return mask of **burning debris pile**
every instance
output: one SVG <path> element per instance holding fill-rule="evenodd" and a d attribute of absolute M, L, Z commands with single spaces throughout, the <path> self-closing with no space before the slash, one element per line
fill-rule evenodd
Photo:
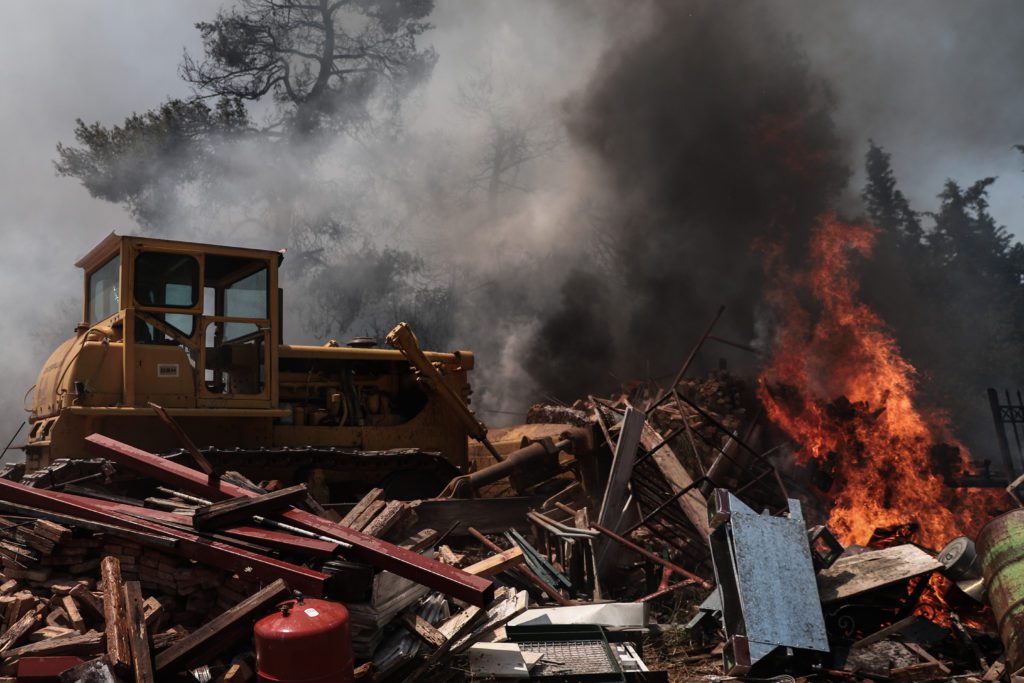
<path fill-rule="evenodd" d="M 827 502 L 852 500 L 853 476 L 834 475 L 827 491 L 807 483 L 815 460 L 801 452 L 822 442 L 840 457 L 851 453 L 849 444 L 886 415 L 858 405 L 869 400 L 851 392 L 846 412 L 804 401 L 823 426 L 848 424 L 844 441 L 796 442 L 799 413 L 775 424 L 767 418 L 786 407 L 769 373 L 758 387 L 719 370 L 702 379 L 684 378 L 667 390 L 639 382 L 612 399 L 590 396 L 569 407 L 537 405 L 527 425 L 490 433 L 489 449 L 480 445 L 477 463 L 491 463 L 453 482 L 441 498 L 413 501 L 389 500 L 375 488 L 355 504 L 320 506 L 301 485 L 249 481 L 236 472 L 216 473 L 201 451 L 163 458 L 96 434 L 87 439 L 92 459 L 62 462 L 34 474 L 12 466 L 0 481 L 0 554 L 3 558 L 1 658 L 9 680 L 254 680 L 255 673 L 299 672 L 266 644 L 289 645 L 274 625 L 340 609 L 339 627 L 310 636 L 319 655 L 308 671 L 337 666 L 337 680 L 490 680 L 496 676 L 548 680 L 703 680 L 709 676 L 787 675 L 850 680 L 927 680 L 971 672 L 992 681 L 1007 667 L 991 610 L 985 604 L 981 570 L 997 582 L 1018 517 L 1002 517 L 973 543 L 959 532 L 974 531 L 965 517 L 942 528 L 925 516 L 953 495 L 947 484 L 923 514 L 894 502 L 902 491 L 895 484 L 862 519 L 875 525 L 860 539 L 842 504 L 827 513 Z M 998 614 L 1012 613 L 1012 588 L 1002 584 L 989 597 Z M 872 442 L 864 441 L 854 455 L 870 457 Z M 1017 638 L 1012 622 L 1003 621 L 1004 637 Z M 929 453 L 924 434 L 909 442 Z M 939 553 L 933 544 L 953 540 Z"/>
<path fill-rule="evenodd" d="M 788 274 L 768 300 L 779 317 L 761 378 L 749 381 L 721 368 L 702 378 L 690 375 L 696 356 L 714 336 L 715 318 L 669 383 L 634 382 L 612 397 L 587 396 L 570 405 L 533 405 L 523 426 L 487 431 L 442 376 L 463 369 L 429 361 L 404 323 L 388 335 L 416 371 L 415 381 L 445 398 L 449 417 L 473 437 L 469 465 L 433 498 L 405 501 L 376 487 L 347 502 L 315 498 L 317 470 L 290 479 L 253 481 L 219 463 L 226 450 L 196 448 L 183 427 L 159 406 L 150 404 L 185 449 L 161 456 L 97 433 L 85 438 L 81 455 L 33 472 L 11 465 L 0 475 L 0 681 L 208 681 L 291 680 L 436 681 L 511 678 L 538 680 L 704 680 L 710 677 L 787 677 L 826 680 L 930 680 L 961 676 L 994 681 L 1024 667 L 1018 620 L 1024 511 L 994 517 L 1013 505 L 1001 491 L 968 489 L 974 461 L 952 436 L 941 415 L 921 407 L 913 372 L 879 318 L 858 301 L 848 257 L 871 248 L 872 229 L 826 218 L 814 237 L 810 270 Z M 409 452 L 350 451 L 361 466 Z M 307 447 L 274 450 L 282 458 L 308 452 Z"/>

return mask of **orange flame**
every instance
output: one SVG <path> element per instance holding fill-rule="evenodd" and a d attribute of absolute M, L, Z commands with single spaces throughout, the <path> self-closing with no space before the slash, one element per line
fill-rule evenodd
<path fill-rule="evenodd" d="M 943 476 L 941 457 L 932 457 L 933 445 L 943 443 L 957 446 L 941 413 L 923 411 L 916 401 L 916 369 L 901 356 L 896 341 L 879 316 L 857 298 L 859 283 L 850 266 L 851 255 L 869 256 L 877 233 L 872 226 L 848 224 L 826 215 L 812 238 L 809 271 L 780 279 L 768 296 L 772 309 L 783 312 L 775 342 L 775 351 L 760 381 L 760 395 L 770 418 L 799 444 L 798 462 L 805 465 L 813 459 L 834 466 L 829 526 L 845 544 L 866 544 L 876 528 L 917 523 L 917 542 L 936 550 L 954 536 L 975 533 L 988 518 L 988 506 L 996 501 L 995 492 L 963 494 L 949 486 Z M 959 461 L 950 468 L 955 473 L 970 461 L 966 448 L 959 447 Z M 769 271 L 777 272 L 778 253 L 769 253 Z"/>

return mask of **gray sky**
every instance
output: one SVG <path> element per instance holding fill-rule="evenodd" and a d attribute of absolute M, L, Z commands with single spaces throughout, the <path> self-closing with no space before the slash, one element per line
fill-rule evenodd
<path fill-rule="evenodd" d="M 6 86 L 0 110 L 4 154 L 0 158 L 0 229 L 8 254 L 0 300 L 8 322 L 0 347 L 5 376 L 0 397 L 0 437 L 18 425 L 17 405 L 49 350 L 38 344 L 32 329 L 55 322 L 63 302 L 80 297 L 81 280 L 72 263 L 110 230 L 131 231 L 134 224 L 120 208 L 91 198 L 75 180 L 55 177 L 52 162 L 57 141 L 70 141 L 75 118 L 112 123 L 189 91 L 176 75 L 183 48 L 197 49 L 196 21 L 211 17 L 218 3 L 206 0 L 152 2 L 35 0 L 8 4 L 0 33 L 0 78 Z M 859 167 L 869 135 L 893 153 L 898 178 L 917 208 L 930 208 L 943 180 L 951 176 L 965 182 L 987 175 L 1002 176 L 992 191 L 993 214 L 1011 227 L 1023 224 L 1024 158 L 1009 147 L 1024 140 L 1024 92 L 1019 88 L 1024 62 L 1024 5 L 1003 0 L 971 3 L 925 0 L 822 2 L 781 2 L 780 19 L 802 42 L 813 68 L 832 81 L 839 99 L 839 121 L 850 137 L 852 165 Z M 606 45 L 626 31 L 634 4 L 609 2 L 440 0 L 433 19 L 438 28 L 426 37 L 441 54 L 434 78 L 423 93 L 417 126 L 444 125 L 458 84 L 473 67 L 489 59 L 523 70 L 525 84 L 553 101 L 583 86 Z M 77 319 L 63 323 L 69 334 Z"/>

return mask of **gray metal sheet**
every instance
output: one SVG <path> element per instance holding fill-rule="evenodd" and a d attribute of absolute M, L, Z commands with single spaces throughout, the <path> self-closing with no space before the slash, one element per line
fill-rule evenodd
<path fill-rule="evenodd" d="M 794 519 L 755 514 L 752 510 L 734 509 L 730 515 L 734 567 L 747 638 L 751 646 L 751 657 L 755 661 L 778 645 L 825 652 L 829 651 L 823 616 L 804 521 L 798 517 Z M 755 654 L 755 643 L 765 646 L 761 653 Z"/>

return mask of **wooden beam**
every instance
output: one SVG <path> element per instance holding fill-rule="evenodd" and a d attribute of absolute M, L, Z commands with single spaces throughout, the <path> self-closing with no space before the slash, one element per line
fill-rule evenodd
<path fill-rule="evenodd" d="M 107 556 L 102 559 L 100 570 L 103 586 L 103 595 L 106 639 L 109 658 L 113 668 L 121 673 L 125 673 L 130 670 L 132 660 L 125 600 L 119 561 L 115 556 Z"/>
<path fill-rule="evenodd" d="M 153 514 L 157 511 L 70 494 L 32 488 L 0 478 L 0 497 L 26 504 L 97 520 L 107 521 L 148 533 L 171 537 L 179 541 L 176 554 L 229 571 L 244 574 L 268 582 L 282 577 L 293 587 L 310 596 L 322 596 L 327 577 L 323 573 L 240 548 L 216 539 L 205 538 L 178 526 L 172 527 L 141 517 L 129 516 L 125 511 L 140 510 Z M 205 480 L 205 476 L 195 470 L 183 468 L 194 473 Z M 141 545 L 149 545 L 145 540 L 140 540 Z M 317 520 L 311 513 L 303 513 Z M 181 516 L 171 515 L 175 519 Z"/>
<path fill-rule="evenodd" d="M 349 527 L 356 531 L 361 531 L 365 527 L 386 507 L 387 503 L 382 500 L 377 500 L 372 502 L 364 509 L 360 515 L 353 520 Z"/>
<path fill-rule="evenodd" d="M 148 629 L 147 629 L 140 583 L 136 581 L 129 581 L 124 584 L 124 598 L 126 602 L 127 626 L 131 649 L 131 659 L 135 683 L 154 683 L 153 661 L 150 650 Z"/>
<path fill-rule="evenodd" d="M 94 595 L 85 585 L 78 583 L 70 590 L 69 595 L 75 599 L 78 606 L 83 609 L 92 617 L 94 621 L 101 622 L 105 620 L 105 614 L 102 600 Z"/>
<path fill-rule="evenodd" d="M 84 619 L 79 610 L 74 597 L 71 594 L 61 597 L 61 603 L 72 625 L 79 633 L 84 634 L 87 630 Z"/>
<path fill-rule="evenodd" d="M 277 580 L 205 624 L 157 655 L 155 663 L 155 673 L 162 675 L 171 674 L 202 663 L 208 659 L 211 652 L 221 652 L 248 636 L 252 627 L 252 620 L 260 616 L 268 608 L 289 596 L 289 589 L 283 580 Z"/>
<path fill-rule="evenodd" d="M 0 653 L 5 653 L 11 650 L 12 646 L 42 622 L 45 605 L 41 604 L 37 604 L 34 608 L 24 614 L 5 632 L 0 637 Z"/>
<path fill-rule="evenodd" d="M 525 561 L 522 549 L 517 546 L 511 548 L 500 552 L 464 568 L 466 572 L 477 576 L 488 577 L 493 576 L 513 567 L 520 565 Z"/>
<path fill-rule="evenodd" d="M 340 523 L 345 526 L 352 527 L 355 520 L 359 518 L 371 504 L 379 500 L 383 495 L 383 489 L 379 488 L 373 488 L 341 519 Z"/>
<path fill-rule="evenodd" d="M 22 505 L 6 500 L 0 500 L 0 510 L 4 510 L 14 514 L 53 520 L 77 528 L 99 532 L 152 546 L 163 546 L 166 550 L 176 547 L 177 543 L 175 539 L 156 534 L 149 534 L 126 528 L 112 524 L 108 524 L 70 515 L 62 514 L 40 508 Z"/>
<path fill-rule="evenodd" d="M 204 530 L 250 521 L 254 515 L 264 516 L 276 513 L 282 509 L 303 501 L 307 495 L 307 488 L 303 483 L 290 487 L 248 498 L 232 498 L 196 508 L 191 521 L 194 528 Z"/>
<path fill-rule="evenodd" d="M 28 656 L 47 656 L 68 655 L 89 656 L 103 653 L 106 638 L 105 634 L 92 630 L 84 634 L 74 633 L 70 635 L 52 638 L 47 640 L 25 645 L 9 650 L 3 655 L 7 658 L 18 658 Z"/>
<path fill-rule="evenodd" d="M 345 553 L 351 560 L 372 565 L 472 604 L 481 606 L 489 603 L 493 597 L 495 588 L 493 583 L 484 578 L 471 575 L 416 553 L 318 517 L 312 513 L 292 508 L 280 516 L 288 523 L 352 545 Z M 85 438 L 89 451 L 99 457 L 105 457 L 128 469 L 210 500 L 217 501 L 232 497 L 251 497 L 257 494 L 221 479 L 212 485 L 203 473 L 102 435 L 94 434 Z"/>
<path fill-rule="evenodd" d="M 859 554 L 840 557 L 834 564 L 818 572 L 817 581 L 822 604 L 827 604 L 848 599 L 858 595 L 933 572 L 942 569 L 942 565 L 926 552 L 909 543 L 877 550 L 868 550 Z"/>
<path fill-rule="evenodd" d="M 410 513 L 406 503 L 398 500 L 394 500 L 388 502 L 380 513 L 361 529 L 362 533 L 379 538 L 383 536 L 401 521 L 402 517 Z"/>
<path fill-rule="evenodd" d="M 409 631 L 433 649 L 440 648 L 446 643 L 447 639 L 442 633 L 419 615 L 414 613 L 407 612 L 400 615 L 400 619 Z"/>
<path fill-rule="evenodd" d="M 143 602 L 143 616 L 147 629 L 151 630 L 157 627 L 158 623 L 164 615 L 165 609 L 163 604 L 154 597 L 148 597 Z"/>
<path fill-rule="evenodd" d="M 693 485 L 694 481 L 681 463 L 678 457 L 668 444 L 664 444 L 650 457 L 674 493 Z M 707 516 L 707 500 L 696 487 L 677 499 L 680 509 L 694 528 L 706 539 L 710 534 L 710 528 Z M 650 424 L 645 422 L 640 439 L 641 444 L 648 453 L 662 443 L 662 437 Z"/>

